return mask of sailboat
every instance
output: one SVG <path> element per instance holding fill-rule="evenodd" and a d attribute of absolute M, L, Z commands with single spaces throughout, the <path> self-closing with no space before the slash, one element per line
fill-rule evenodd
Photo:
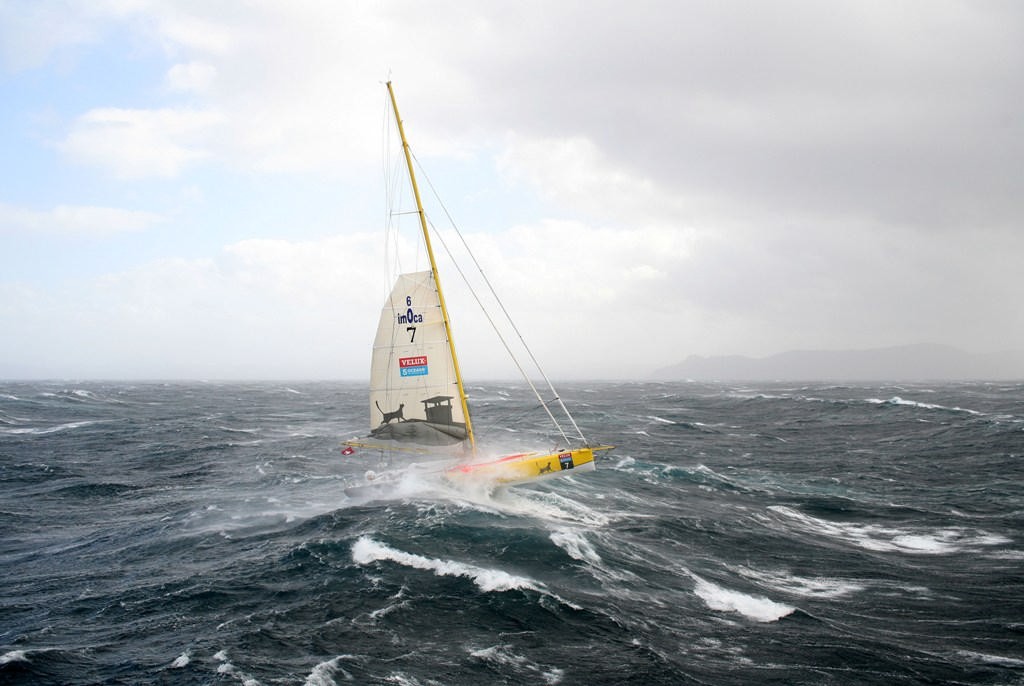
<path fill-rule="evenodd" d="M 386 83 L 390 107 L 398 130 L 429 269 L 399 275 L 382 308 L 372 351 L 369 400 L 370 426 L 369 436 L 344 442 L 346 455 L 358 448 L 370 448 L 400 454 L 444 456 L 426 463 L 409 462 L 413 466 L 425 465 L 455 483 L 468 481 L 496 486 L 518 485 L 562 474 L 574 474 L 595 469 L 595 452 L 613 447 L 589 443 L 546 376 L 541 372 L 554 398 L 546 402 L 525 371 L 524 376 L 558 431 L 559 441 L 553 449 L 485 457 L 478 448 L 448 312 L 410 150 L 391 81 Z M 574 431 L 571 438 L 550 408 L 555 403 Z M 368 472 L 368 480 L 380 479 L 380 475 Z"/>

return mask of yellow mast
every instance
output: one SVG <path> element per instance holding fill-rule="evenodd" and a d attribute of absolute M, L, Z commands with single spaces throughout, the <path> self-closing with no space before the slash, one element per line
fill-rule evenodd
<path fill-rule="evenodd" d="M 391 82 L 386 83 L 401 140 L 410 180 L 415 199 L 423 236 L 437 292 L 447 339 L 452 360 L 461 405 L 465 421 L 467 436 L 471 448 L 475 453 L 475 441 L 468 406 L 467 396 L 465 392 L 457 357 L 449 318 L 442 290 L 437 267 L 432 248 L 426 218 L 417 184 L 410 150 L 405 136 L 403 124 L 399 114 L 396 100 Z"/>

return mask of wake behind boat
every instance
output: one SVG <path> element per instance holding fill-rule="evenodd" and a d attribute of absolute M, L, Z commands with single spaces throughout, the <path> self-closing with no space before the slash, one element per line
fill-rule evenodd
<path fill-rule="evenodd" d="M 372 449 L 386 455 L 410 455 L 402 461 L 405 466 L 427 464 L 431 467 L 422 469 L 455 484 L 516 485 L 566 473 L 577 473 L 595 469 L 594 453 L 612 446 L 590 444 L 528 349 L 527 353 L 554 398 L 546 402 L 496 327 L 499 337 L 557 430 L 561 441 L 551 449 L 523 452 L 487 458 L 478 449 L 449 318 L 431 240 L 431 235 L 416 179 L 412 157 L 391 83 L 386 83 L 392 113 L 399 135 L 429 269 L 399 274 L 382 308 L 372 352 L 370 391 L 370 433 L 366 437 L 345 442 L 347 455 L 358 449 Z M 378 489 L 381 484 L 393 483 L 405 473 L 401 470 L 379 475 L 370 471 L 365 482 L 353 489 Z M 552 411 L 553 404 L 573 431 L 568 433 Z M 518 331 L 502 305 L 500 310 L 518 336 Z M 392 210 L 388 215 L 393 218 L 401 213 Z M 493 326 L 495 319 L 484 313 Z"/>

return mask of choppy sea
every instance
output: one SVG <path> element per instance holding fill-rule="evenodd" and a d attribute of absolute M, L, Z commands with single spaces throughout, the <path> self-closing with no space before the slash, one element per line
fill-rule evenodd
<path fill-rule="evenodd" d="M 0 383 L 0 684 L 248 684 L 1024 684 L 1024 384 L 880 385 L 573 383 L 560 390 L 590 438 L 618 446 L 598 456 L 597 471 L 493 493 L 458 491 L 440 481 L 411 476 L 375 500 L 344 493 L 381 459 L 370 450 L 342 457 L 339 441 L 362 434 L 368 414 L 365 386 L 341 383 Z M 477 431 L 494 450 L 552 445 L 542 412 L 515 384 L 489 383 L 469 389 Z"/>

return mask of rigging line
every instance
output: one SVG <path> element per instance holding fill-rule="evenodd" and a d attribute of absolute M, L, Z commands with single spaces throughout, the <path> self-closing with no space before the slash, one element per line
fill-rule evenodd
<path fill-rule="evenodd" d="M 403 195 L 404 187 L 402 183 L 401 167 L 394 155 L 395 143 L 395 131 L 393 121 L 390 115 L 390 106 L 388 97 L 385 92 L 382 122 L 383 133 L 382 138 L 383 147 L 382 154 L 384 182 L 384 218 L 385 236 L 384 255 L 385 267 L 381 274 L 383 279 L 383 292 L 388 293 L 396 275 L 403 272 L 402 262 L 401 239 L 402 235 L 401 218 L 396 212 L 403 204 Z"/>
<path fill-rule="evenodd" d="M 564 430 L 543 400 L 532 381 L 522 367 L 518 358 L 512 350 L 478 295 L 453 255 L 442 235 L 436 229 L 431 221 L 431 226 L 434 230 L 434 236 L 437 237 L 456 270 L 468 287 L 470 292 L 506 350 L 512 359 L 515 365 L 541 403 L 549 417 L 568 445 L 570 441 Z"/>
<path fill-rule="evenodd" d="M 508 420 L 514 423 L 518 423 L 519 421 L 528 417 L 538 409 L 543 409 L 547 410 L 545 402 L 540 403 L 523 409 L 515 413 L 509 413 Z M 563 439 L 568 441 L 568 439 L 557 423 L 555 425 Z M 554 450 L 560 449 L 557 439 L 552 446 Z M 543 432 L 547 438 L 553 437 L 550 431 Z"/>
<path fill-rule="evenodd" d="M 548 377 L 532 352 L 518 328 L 502 302 L 465 239 L 454 221 L 425 171 L 420 164 L 414 153 L 413 156 L 422 175 L 445 214 L 448 220 L 480 274 L 488 288 L 491 294 L 500 307 L 505 318 L 519 339 L 521 344 L 531 360 L 533 364 L 544 380 L 553 395 L 558 402 L 561 409 L 584 444 L 588 443 L 585 437 Z M 543 398 L 534 390 L 539 400 L 543 403 Z M 469 285 L 468 279 L 463 275 L 463 279 Z M 533 389 L 533 384 L 527 380 Z M 471 285 L 469 290 L 473 291 Z"/>

